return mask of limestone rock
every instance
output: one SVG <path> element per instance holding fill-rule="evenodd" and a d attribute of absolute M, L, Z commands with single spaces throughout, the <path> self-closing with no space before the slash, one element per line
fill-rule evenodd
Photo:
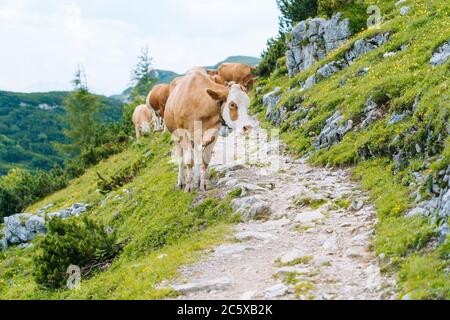
<path fill-rule="evenodd" d="M 333 116 L 326 121 L 325 126 L 318 138 L 315 144 L 317 150 L 318 149 L 325 148 L 329 148 L 334 145 L 341 141 L 347 133 L 353 129 L 353 122 L 354 121 L 350 120 L 345 123 L 343 123 L 344 118 L 339 110 L 333 115 Z"/>
<path fill-rule="evenodd" d="M 296 218 L 295 217 L 295 222 L 305 224 L 309 224 L 311 223 L 322 219 L 326 217 L 320 212 L 322 211 L 319 210 L 315 210 L 317 211 L 306 212 L 298 214 Z"/>
<path fill-rule="evenodd" d="M 448 40 L 448 41 L 438 48 L 434 53 L 430 61 L 430 64 L 434 66 L 439 66 L 445 63 L 450 56 L 450 40 Z"/>
<path fill-rule="evenodd" d="M 173 285 L 171 290 L 184 294 L 194 293 L 202 291 L 222 290 L 228 287 L 231 283 L 228 278 L 218 278 L 220 279 L 208 280 L 200 280 L 186 284 L 178 285 Z"/>
<path fill-rule="evenodd" d="M 280 298 L 281 297 L 285 296 L 288 292 L 288 288 L 286 285 L 282 284 L 278 284 L 274 286 L 267 289 L 263 291 L 263 296 L 268 299 Z"/>
<path fill-rule="evenodd" d="M 342 19 L 342 14 L 337 12 L 329 21 L 321 18 L 316 18 L 298 23 L 293 29 L 291 34 L 291 38 L 287 43 L 289 49 L 286 53 L 286 60 L 289 76 L 292 77 L 299 72 L 309 68 L 315 63 L 325 58 L 327 54 L 344 44 L 352 34 L 350 27 L 350 23 L 349 19 Z"/>
<path fill-rule="evenodd" d="M 34 239 L 38 235 L 47 233 L 47 229 L 45 226 L 45 220 L 43 217 L 30 214 L 17 214 L 12 216 L 4 218 L 4 230 L 5 238 L 4 243 L 6 248 L 9 244 L 16 245 L 28 242 Z"/>

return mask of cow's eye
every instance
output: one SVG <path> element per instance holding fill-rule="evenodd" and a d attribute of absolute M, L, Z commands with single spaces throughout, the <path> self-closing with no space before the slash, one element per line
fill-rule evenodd
<path fill-rule="evenodd" d="M 232 102 L 230 104 L 230 109 L 237 109 L 238 107 L 236 103 Z"/>

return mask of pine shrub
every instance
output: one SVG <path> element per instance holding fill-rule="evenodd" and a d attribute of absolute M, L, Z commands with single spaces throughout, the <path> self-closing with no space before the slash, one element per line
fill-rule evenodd
<path fill-rule="evenodd" d="M 116 243 L 117 238 L 115 232 L 108 232 L 104 226 L 95 222 L 89 218 L 85 217 L 81 220 L 75 218 L 64 221 L 56 218 L 48 223 L 48 235 L 42 239 L 39 245 L 39 250 L 33 260 L 34 266 L 34 276 L 37 283 L 46 288 L 55 289 L 59 289 L 65 286 L 68 278 L 67 270 L 70 265 L 74 265 L 81 268 L 83 277 L 90 277 L 92 274 L 108 265 L 120 251 L 120 247 Z"/>

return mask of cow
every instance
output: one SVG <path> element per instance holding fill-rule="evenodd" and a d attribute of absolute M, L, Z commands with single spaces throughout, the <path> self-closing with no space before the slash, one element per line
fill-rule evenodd
<path fill-rule="evenodd" d="M 217 84 L 205 73 L 198 71 L 194 71 L 178 81 L 177 85 L 171 93 L 166 105 L 165 118 L 166 127 L 173 136 L 176 144 L 176 154 L 179 168 L 178 185 L 181 189 L 185 188 L 186 193 L 198 188 L 204 192 L 207 188 L 209 177 L 208 169 L 214 147 L 217 141 L 222 123 L 241 134 L 248 134 L 259 125 L 248 114 L 248 109 L 250 102 L 248 95 L 242 90 L 240 85 L 234 84 L 230 88 Z"/>
<path fill-rule="evenodd" d="M 155 119 L 157 118 L 155 113 L 153 109 L 148 108 L 147 105 L 140 105 L 136 107 L 136 108 L 133 114 L 132 120 L 135 126 L 137 143 L 140 143 L 141 136 L 150 133 L 152 124 L 155 125 Z"/>
<path fill-rule="evenodd" d="M 147 106 L 155 111 L 157 116 L 157 121 L 158 123 L 155 130 L 159 131 L 163 129 L 163 123 L 165 108 L 170 92 L 170 84 L 161 84 L 153 87 L 149 93 L 147 97 L 146 102 Z"/>
<path fill-rule="evenodd" d="M 256 77 L 253 73 L 256 69 L 256 68 L 250 66 L 245 64 L 237 63 L 224 63 L 220 65 L 216 73 L 226 82 L 234 82 L 243 85 L 247 90 L 251 90 L 255 81 Z"/>

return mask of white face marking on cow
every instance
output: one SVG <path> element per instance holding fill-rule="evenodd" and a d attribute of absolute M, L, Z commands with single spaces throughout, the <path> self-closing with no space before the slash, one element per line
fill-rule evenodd
<path fill-rule="evenodd" d="M 224 103 L 222 116 L 227 125 L 238 133 L 241 134 L 248 134 L 255 128 L 259 127 L 259 123 L 248 115 L 248 110 L 250 103 L 250 99 L 247 94 L 241 90 L 241 86 L 237 84 L 233 84 L 230 88 L 227 101 Z M 237 119 L 236 116 L 236 106 L 237 108 Z"/>

